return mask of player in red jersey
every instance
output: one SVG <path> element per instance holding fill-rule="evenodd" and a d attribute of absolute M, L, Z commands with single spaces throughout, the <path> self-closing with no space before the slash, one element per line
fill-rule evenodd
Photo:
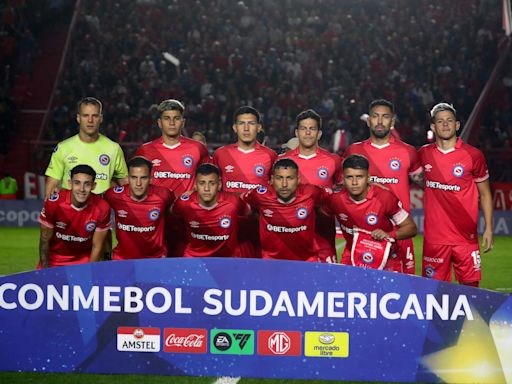
<path fill-rule="evenodd" d="M 99 261 L 106 236 L 111 225 L 110 218 L 110 209 L 107 203 L 97 195 L 92 194 L 95 184 L 96 173 L 93 168 L 87 165 L 77 165 L 70 171 L 69 190 L 62 189 L 57 193 L 50 196 L 45 202 L 39 220 L 41 224 L 39 249 L 40 259 L 37 269 L 59 266 Z"/>
<path fill-rule="evenodd" d="M 320 204 L 321 200 L 329 195 L 328 191 L 317 186 L 306 184 L 299 184 L 299 173 L 297 164 L 292 159 L 285 158 L 277 160 L 273 167 L 269 187 L 261 186 L 242 195 L 242 199 L 259 212 L 260 224 L 259 228 L 262 250 L 262 257 L 266 259 L 280 259 L 314 261 L 319 261 L 317 248 L 314 240 L 316 215 L 316 209 Z"/>
<path fill-rule="evenodd" d="M 350 145 L 346 152 L 345 157 L 355 154 L 364 155 L 369 161 L 371 166 L 369 170 L 371 181 L 387 186 L 401 201 L 406 211 L 410 212 L 410 190 L 409 179 L 421 185 L 423 177 L 423 172 L 416 149 L 412 146 L 401 141 L 392 134 L 392 128 L 395 123 L 395 116 L 394 105 L 389 101 L 382 99 L 378 99 L 371 102 L 369 108 L 369 115 L 366 121 L 370 131 L 370 136 L 367 140 Z M 415 274 L 415 264 L 413 244 L 411 239 L 397 241 L 397 245 L 392 256 L 402 261 L 403 273 Z"/>
<path fill-rule="evenodd" d="M 185 122 L 185 109 L 182 103 L 173 99 L 162 101 L 158 107 L 159 116 L 157 123 L 163 134 L 160 138 L 144 144 L 136 151 L 136 156 L 143 156 L 153 163 L 151 184 L 168 188 L 177 196 L 193 189 L 194 185 L 195 170 L 200 163 L 209 162 L 210 158 L 206 146 L 198 141 L 187 138 L 181 135 Z M 167 242 L 170 256 L 178 256 L 182 255 L 184 245 L 182 241 L 185 237 L 182 223 L 175 221 L 167 221 Z"/>
<path fill-rule="evenodd" d="M 294 130 L 299 142 L 298 148 L 286 152 L 281 157 L 289 158 L 296 162 L 299 168 L 299 174 L 301 183 L 310 184 L 333 189 L 338 184 L 342 183 L 341 158 L 319 147 L 318 143 L 322 135 L 322 121 L 320 115 L 313 110 L 309 109 L 302 112 L 296 117 L 297 128 Z M 315 242 L 319 251 L 319 258 L 324 262 L 336 263 L 335 234 L 335 219 L 331 216 L 327 216 L 320 212 L 317 215 Z"/>
<path fill-rule="evenodd" d="M 170 206 L 175 199 L 174 194 L 168 189 L 160 186 L 150 185 L 152 165 L 150 161 L 142 157 L 134 157 L 128 163 L 128 174 L 129 185 L 115 187 L 107 191 L 104 197 L 114 211 L 116 232 L 118 243 L 113 252 L 112 260 L 119 260 L 149 258 L 167 257 L 167 248 L 165 244 L 165 219 Z"/>
<path fill-rule="evenodd" d="M 188 243 L 184 252 L 184 257 L 240 257 L 237 235 L 238 229 L 238 217 L 248 215 L 249 207 L 235 194 L 220 191 L 221 186 L 220 173 L 218 167 L 212 164 L 202 164 L 196 169 L 195 190 L 192 194 L 184 194 L 177 200 L 172 209 L 174 214 L 183 217 L 186 224 Z"/>
<path fill-rule="evenodd" d="M 478 204 L 479 198 L 485 224 L 482 245 L 484 252 L 491 250 L 493 245 L 493 214 L 492 198 L 489 185 L 489 176 L 485 159 L 481 151 L 463 142 L 456 134 L 460 127 L 454 107 L 444 102 L 433 107 L 431 114 L 431 128 L 435 135 L 435 142 L 422 147 L 419 153 L 425 176 L 424 210 L 425 214 L 423 256 L 423 276 L 451 282 L 452 266 L 453 264 L 456 280 L 465 285 L 478 286 L 481 279 L 481 267 L 477 228 L 478 220 Z"/>
<path fill-rule="evenodd" d="M 351 265 L 351 253 L 355 229 L 361 229 L 371 232 L 371 236 L 376 240 L 392 239 L 397 240 L 410 238 L 416 235 L 416 225 L 395 194 L 385 187 L 374 185 L 370 182 L 371 178 L 369 171 L 369 162 L 364 156 L 352 155 L 344 159 L 343 166 L 344 189 L 331 195 L 324 204 L 323 209 L 328 213 L 336 216 L 342 228 L 346 242 L 346 246 L 342 254 L 341 264 Z M 386 271 L 402 272 L 401 261 L 390 257 L 384 267 Z"/>
<path fill-rule="evenodd" d="M 219 167 L 221 174 L 223 191 L 230 192 L 243 193 L 260 185 L 267 186 L 272 166 L 278 155 L 272 150 L 258 143 L 257 138 L 258 133 L 262 131 L 260 113 L 252 107 L 244 106 L 235 111 L 233 129 L 237 137 L 237 143 L 224 146 L 216 150 L 213 156 L 213 162 Z M 239 238 L 243 257 L 261 257 L 258 233 L 258 221 L 256 217 L 250 216 L 245 219 L 241 218 Z"/>

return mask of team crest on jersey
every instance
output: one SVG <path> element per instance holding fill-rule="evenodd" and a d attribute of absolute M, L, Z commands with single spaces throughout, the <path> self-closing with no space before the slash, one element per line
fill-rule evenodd
<path fill-rule="evenodd" d="M 189 168 L 193 166 L 194 162 L 193 157 L 189 155 L 187 155 L 183 157 L 182 162 L 185 167 Z"/>
<path fill-rule="evenodd" d="M 264 186 L 259 186 L 257 189 L 257 193 L 262 194 L 266 193 L 267 192 L 267 188 Z"/>
<path fill-rule="evenodd" d="M 160 166 L 162 161 L 159 159 L 153 159 L 152 161 L 152 165 L 155 167 Z"/>
<path fill-rule="evenodd" d="M 425 276 L 430 278 L 434 277 L 435 274 L 435 270 L 431 267 L 426 267 L 425 270 Z"/>
<path fill-rule="evenodd" d="M 254 172 L 256 176 L 261 177 L 263 177 L 265 173 L 265 167 L 262 165 L 256 165 L 254 168 Z"/>
<path fill-rule="evenodd" d="M 370 252 L 364 252 L 361 257 L 364 263 L 369 264 L 371 264 L 374 260 L 375 259 L 373 254 Z"/>
<path fill-rule="evenodd" d="M 180 199 L 183 201 L 188 201 L 190 198 L 190 194 L 184 194 L 182 195 L 181 195 Z"/>
<path fill-rule="evenodd" d="M 150 220 L 155 221 L 160 217 L 160 210 L 158 209 L 154 209 L 150 211 L 149 210 L 148 216 Z"/>
<path fill-rule="evenodd" d="M 400 159 L 394 158 L 390 160 L 389 165 L 390 169 L 394 171 L 396 171 L 400 170 L 401 166 L 401 162 Z"/>
<path fill-rule="evenodd" d="M 124 191 L 124 186 L 117 186 L 112 190 L 116 193 L 120 193 Z"/>
<path fill-rule="evenodd" d="M 106 154 L 101 154 L 99 157 L 99 161 L 101 165 L 105 166 L 109 164 L 110 162 L 110 157 Z"/>
<path fill-rule="evenodd" d="M 307 208 L 299 208 L 296 212 L 296 217 L 302 220 L 306 219 L 308 215 L 308 211 Z"/>
<path fill-rule="evenodd" d="M 86 223 L 85 227 L 86 231 L 91 232 L 93 232 L 96 228 L 96 223 L 92 221 L 87 223 Z"/>
<path fill-rule="evenodd" d="M 222 217 L 224 218 L 221 218 L 219 223 L 222 228 L 226 229 L 230 227 L 231 225 L 231 218 L 227 217 Z"/>
<path fill-rule="evenodd" d="M 378 218 L 376 214 L 372 213 L 371 213 L 366 216 L 366 221 L 368 225 L 376 225 L 378 222 Z"/>
<path fill-rule="evenodd" d="M 317 172 L 318 177 L 323 180 L 324 180 L 328 179 L 329 175 L 328 169 L 324 167 L 320 167 Z"/>
<path fill-rule="evenodd" d="M 234 166 L 230 165 L 228 165 L 224 167 L 226 173 L 232 173 L 234 170 Z"/>
<path fill-rule="evenodd" d="M 459 178 L 463 176 L 464 174 L 464 167 L 460 164 L 457 165 L 456 164 L 452 170 L 452 174 L 456 177 Z"/>
<path fill-rule="evenodd" d="M 57 193 L 55 193 L 51 195 L 48 199 L 53 202 L 59 199 L 59 194 Z"/>

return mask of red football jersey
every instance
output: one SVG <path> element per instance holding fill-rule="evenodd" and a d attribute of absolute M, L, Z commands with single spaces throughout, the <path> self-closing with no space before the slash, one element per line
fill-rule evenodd
<path fill-rule="evenodd" d="M 299 168 L 300 182 L 324 187 L 333 188 L 334 184 L 338 184 L 342 182 L 342 170 L 340 157 L 321 148 L 317 148 L 317 152 L 315 154 L 308 156 L 301 155 L 298 148 L 287 152 L 279 157 L 289 158 L 295 161 Z M 331 259 L 335 259 L 336 255 L 335 242 L 335 219 L 320 213 L 317 216 L 315 241 L 319 250 L 319 256 L 322 260 Z"/>
<path fill-rule="evenodd" d="M 108 190 L 105 194 L 105 199 L 114 210 L 115 218 L 116 236 L 119 244 L 113 249 L 112 259 L 118 260 L 167 257 L 167 251 L 165 240 L 165 217 L 169 210 L 170 205 L 175 199 L 174 194 L 166 188 L 150 185 L 147 196 L 141 201 L 136 201 L 130 197 L 129 186 L 119 186 Z"/>
<path fill-rule="evenodd" d="M 173 206 L 172 210 L 174 214 L 183 218 L 186 226 L 188 243 L 184 252 L 184 257 L 240 257 L 240 251 L 237 238 L 238 222 L 238 216 L 242 216 L 248 214 L 249 210 L 247 206 L 237 195 L 224 192 L 218 192 L 218 202 L 212 207 L 204 207 L 199 203 L 197 192 L 187 195 L 182 195 Z"/>
<path fill-rule="evenodd" d="M 409 176 L 421 172 L 422 169 L 416 149 L 412 146 L 391 136 L 388 144 L 381 146 L 372 143 L 370 139 L 350 145 L 344 156 L 345 158 L 351 155 L 356 154 L 363 155 L 368 159 L 370 164 L 369 171 L 372 182 L 376 182 L 387 186 L 400 200 L 407 211 L 410 211 L 410 199 Z"/>
<path fill-rule="evenodd" d="M 248 151 L 241 150 L 237 144 L 226 145 L 216 150 L 213 156 L 213 161 L 219 168 L 221 172 L 223 190 L 227 192 L 233 192 L 242 193 L 261 185 L 268 186 L 269 175 L 273 164 L 278 155 L 272 150 L 256 142 L 255 148 Z"/>
<path fill-rule="evenodd" d="M 177 197 L 186 191 L 194 190 L 195 171 L 198 165 L 210 161 L 208 151 L 205 145 L 197 141 L 185 137 L 181 137 L 179 143 L 173 146 L 166 145 L 162 137 L 144 144 L 137 151 L 135 156 L 143 156 L 153 163 L 152 175 L 152 184 L 165 187 L 173 191 Z"/>
<path fill-rule="evenodd" d="M 398 225 L 404 221 L 409 215 L 395 195 L 389 190 L 376 186 L 370 185 L 369 191 L 365 199 L 360 201 L 356 201 L 351 198 L 346 189 L 335 193 L 330 196 L 323 205 L 323 209 L 329 214 L 336 216 L 343 231 L 346 242 L 346 249 L 350 250 L 352 246 L 354 228 L 360 228 L 368 231 L 372 231 L 376 229 L 381 229 L 387 232 L 392 231 L 394 225 Z"/>
<path fill-rule="evenodd" d="M 263 258 L 272 259 L 302 260 L 309 261 L 319 261 L 314 240 L 316 214 L 315 209 L 329 193 L 318 186 L 298 184 L 295 199 L 287 203 L 280 202 L 272 185 L 268 187 L 261 186 L 242 195 L 242 199 L 254 208 L 259 209 L 260 235 Z"/>
<path fill-rule="evenodd" d="M 424 224 L 424 232 L 425 240 L 432 244 L 449 245 L 456 245 L 478 243 L 477 227 L 478 223 L 478 191 L 476 183 L 487 180 L 489 175 L 485 159 L 481 151 L 465 143 L 459 138 L 454 149 L 445 152 L 439 149 L 435 143 L 427 145 L 421 148 L 419 153 L 424 172 L 425 183 L 424 204 L 425 219 Z"/>
<path fill-rule="evenodd" d="M 40 223 L 54 230 L 52 238 L 50 239 L 49 262 L 49 267 L 64 265 L 83 263 L 88 262 L 92 248 L 92 238 L 95 231 L 104 231 L 110 229 L 111 225 L 110 214 L 110 208 L 106 202 L 99 196 L 92 194 L 89 196 L 86 207 L 77 208 L 71 204 L 71 191 L 62 189 L 58 193 L 53 195 L 45 201 L 44 206 L 39 218 Z"/>

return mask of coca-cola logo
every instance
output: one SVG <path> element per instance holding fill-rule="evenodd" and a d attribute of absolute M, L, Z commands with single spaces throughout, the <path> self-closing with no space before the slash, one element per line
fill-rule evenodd
<path fill-rule="evenodd" d="M 177 353 L 207 353 L 207 329 L 176 328 L 164 328 L 164 352 Z"/>

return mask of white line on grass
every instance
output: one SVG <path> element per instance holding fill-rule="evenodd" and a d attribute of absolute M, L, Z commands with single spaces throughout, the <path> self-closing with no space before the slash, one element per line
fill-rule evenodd
<path fill-rule="evenodd" d="M 241 378 L 239 377 L 233 378 L 235 377 L 221 377 L 212 383 L 215 384 L 237 384 Z"/>

